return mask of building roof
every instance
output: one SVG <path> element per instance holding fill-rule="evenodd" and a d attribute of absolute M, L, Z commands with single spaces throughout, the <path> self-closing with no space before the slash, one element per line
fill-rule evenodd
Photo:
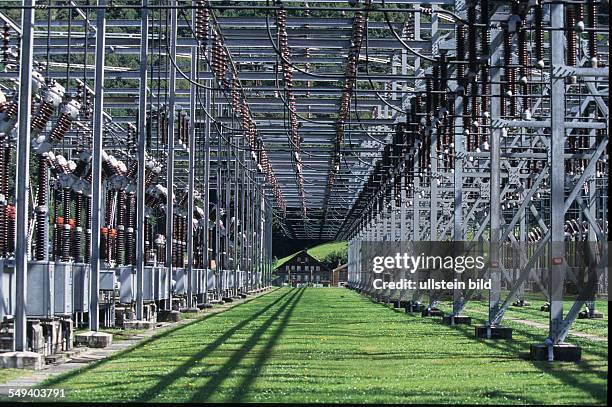
<path fill-rule="evenodd" d="M 315 263 L 321 266 L 324 272 L 329 270 L 325 264 L 320 261 L 312 255 L 308 253 L 309 252 L 305 249 L 285 258 L 275 266 L 274 271 L 285 271 L 281 269 L 284 265 L 288 263 L 294 259 L 299 256 L 306 256 L 311 259 Z"/>

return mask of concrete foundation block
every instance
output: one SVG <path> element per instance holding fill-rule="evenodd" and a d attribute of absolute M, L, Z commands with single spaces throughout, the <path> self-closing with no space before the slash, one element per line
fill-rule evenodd
<path fill-rule="evenodd" d="M 46 364 L 49 365 L 56 365 L 65 363 L 69 360 L 69 356 L 68 354 L 64 352 L 60 352 L 52 355 L 46 356 L 44 359 Z"/>
<path fill-rule="evenodd" d="M 51 319 L 46 319 L 44 320 L 40 320 L 40 325 L 42 328 L 42 333 L 45 343 L 42 354 L 47 356 L 63 351 L 63 337 L 62 326 L 59 320 Z M 34 337 L 38 334 L 31 330 L 32 338 L 36 341 Z"/>
<path fill-rule="evenodd" d="M 394 300 L 393 303 L 393 307 L 396 308 L 404 308 L 407 306 L 408 302 L 408 301 L 403 300 L 399 301 L 398 300 Z"/>
<path fill-rule="evenodd" d="M 45 351 L 45 342 L 44 331 L 42 326 L 39 320 L 28 320 L 28 340 L 32 351 L 44 355 Z"/>
<path fill-rule="evenodd" d="M 93 331 L 88 331 L 88 332 L 77 334 L 75 337 L 75 341 L 78 346 L 85 346 L 93 348 L 103 348 L 111 345 L 112 341 L 113 335 L 108 333 Z"/>
<path fill-rule="evenodd" d="M 133 320 L 129 321 L 124 321 L 123 328 L 126 330 L 146 330 L 154 328 L 156 324 L 157 323 L 153 321 L 139 320 Z"/>
<path fill-rule="evenodd" d="M 72 319 L 64 319 L 60 321 L 62 329 L 63 343 L 62 351 L 68 351 L 72 349 L 74 341 L 74 324 Z"/>
<path fill-rule="evenodd" d="M 157 308 L 155 304 L 153 303 L 149 303 L 151 304 L 144 304 L 143 309 L 143 319 L 150 321 L 154 323 L 157 321 Z"/>
<path fill-rule="evenodd" d="M 603 313 L 596 310 L 591 314 L 586 310 L 584 310 L 579 313 L 577 317 L 579 319 L 600 319 L 604 318 L 604 314 Z"/>
<path fill-rule="evenodd" d="M 554 361 L 576 362 L 581 360 L 581 347 L 567 343 L 560 343 L 553 346 L 553 353 Z M 536 361 L 548 361 L 548 346 L 545 344 L 534 344 L 530 346 L 530 359 Z"/>
<path fill-rule="evenodd" d="M 434 307 L 435 308 L 423 308 L 421 312 L 421 316 L 424 317 L 444 317 L 444 315 L 443 311 L 439 309 Z"/>
<path fill-rule="evenodd" d="M 454 316 L 450 315 L 445 315 L 442 319 L 442 323 L 445 325 L 470 325 L 471 323 L 471 317 L 464 315 L 458 315 Z"/>
<path fill-rule="evenodd" d="M 31 352 L 27 351 L 25 352 L 8 352 L 0 354 L 0 366 L 4 368 L 30 369 L 35 370 L 41 370 L 44 365 L 44 358 L 42 354 L 35 352 Z"/>
<path fill-rule="evenodd" d="M 409 301 L 406 306 L 405 308 L 405 312 L 407 313 L 422 312 L 422 304 L 415 302 Z"/>
<path fill-rule="evenodd" d="M 487 326 L 476 326 L 475 329 L 475 335 L 477 339 L 512 339 L 512 328 L 499 326 L 494 326 L 490 327 L 490 336 L 491 337 L 487 338 Z"/>
<path fill-rule="evenodd" d="M 157 321 L 160 322 L 178 322 L 180 319 L 180 312 L 175 310 L 160 310 L 157 314 Z"/>

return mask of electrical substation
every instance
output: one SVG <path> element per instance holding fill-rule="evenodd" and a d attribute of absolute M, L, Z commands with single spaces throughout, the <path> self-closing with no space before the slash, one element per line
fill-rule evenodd
<path fill-rule="evenodd" d="M 274 276 L 273 229 L 293 240 L 349 241 L 347 288 L 380 303 L 428 318 L 438 316 L 447 325 L 472 324 L 464 309 L 475 297 L 487 301 L 484 321 L 470 329 L 473 341 L 512 341 L 513 330 L 503 319 L 510 308 L 526 306 L 530 291 L 546 297 L 547 337 L 525 349 L 535 361 L 581 360 L 581 348 L 568 339 L 576 319 L 608 318 L 596 308 L 594 296 L 607 296 L 609 73 L 609 3 L 601 0 L 348 0 L 267 0 L 243 1 L 197 0 L 3 0 L 0 4 L 0 354 L 4 367 L 42 367 L 77 346 L 108 347 L 114 341 L 106 329 L 152 329 L 159 323 L 178 322 L 183 311 L 195 312 L 270 293 Z M 446 290 L 375 289 L 364 259 L 381 254 L 379 248 L 390 242 L 471 242 L 486 246 L 489 258 L 481 274 L 491 279 L 490 289 L 452 290 L 450 313 L 437 307 Z"/>

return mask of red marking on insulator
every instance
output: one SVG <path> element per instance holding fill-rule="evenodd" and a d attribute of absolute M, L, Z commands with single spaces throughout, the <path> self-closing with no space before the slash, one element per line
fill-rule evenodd
<path fill-rule="evenodd" d="M 7 228 L 7 249 L 9 253 L 14 252 L 15 248 L 16 218 L 16 209 L 14 205 L 9 204 L 6 208 Z"/>

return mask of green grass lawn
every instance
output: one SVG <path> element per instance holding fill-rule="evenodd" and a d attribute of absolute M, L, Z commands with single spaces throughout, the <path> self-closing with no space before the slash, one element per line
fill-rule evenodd
<path fill-rule="evenodd" d="M 517 307 L 509 306 L 504 316 L 514 318 L 533 321 L 544 324 L 548 324 L 549 320 L 549 313 L 539 309 L 546 301 L 539 295 L 532 293 L 527 293 L 526 298 L 530 304 L 529 306 Z M 604 318 L 600 319 L 576 319 L 572 325 L 572 331 L 587 333 L 608 338 L 608 302 L 604 300 L 597 300 L 594 308 L 604 314 Z M 482 301 L 469 301 L 463 313 L 472 316 L 488 312 L 488 300 Z M 446 312 L 452 311 L 452 301 L 441 301 L 439 307 Z M 564 312 L 567 313 L 571 307 L 574 301 L 570 299 L 565 299 L 564 304 Z M 505 293 L 502 297 L 502 302 L 506 297 Z"/>
<path fill-rule="evenodd" d="M 343 251 L 348 251 L 348 241 L 338 241 L 336 242 L 331 242 L 315 246 L 307 250 L 308 254 L 309 254 L 315 258 L 320 261 L 324 259 L 327 255 L 334 252 Z"/>
<path fill-rule="evenodd" d="M 582 332 L 604 337 L 608 337 L 608 303 L 605 301 L 598 301 L 596 304 L 596 309 L 604 313 L 604 318 L 600 319 L 576 319 L 572 326 L 572 331 Z M 549 318 L 549 312 L 540 311 L 540 307 L 546 302 L 543 300 L 530 300 L 530 306 L 520 307 L 509 307 L 505 315 L 509 317 L 517 318 L 527 320 L 548 324 Z M 472 304 L 468 304 L 468 313 L 470 309 L 476 309 L 480 311 L 487 312 L 488 307 L 488 303 L 484 302 L 477 302 Z M 574 302 L 571 301 L 564 301 L 564 312 L 568 312 Z"/>
<path fill-rule="evenodd" d="M 440 324 L 439 320 L 406 314 L 372 302 L 349 290 L 316 288 L 283 288 L 221 313 L 207 316 L 159 334 L 128 350 L 76 372 L 51 379 L 39 386 L 64 388 L 68 401 L 249 402 L 463 403 L 605 404 L 607 394 L 608 344 L 585 340 L 571 340 L 583 347 L 583 361 L 576 363 L 532 362 L 524 358 L 530 344 L 544 341 L 546 331 L 512 323 L 515 338 L 511 341 L 475 341 L 473 326 L 448 327 Z"/>
<path fill-rule="evenodd" d="M 22 369 L 8 369 L 0 368 L 0 384 L 14 379 L 20 377 L 24 376 L 24 370 Z"/>
<path fill-rule="evenodd" d="M 307 253 L 314 257 L 316 260 L 322 261 L 328 254 L 339 251 L 348 251 L 348 242 L 344 241 L 337 241 L 335 242 L 330 242 L 321 244 L 307 249 Z M 285 263 L 299 252 L 296 252 L 292 254 L 284 257 L 275 261 L 272 268 L 276 268 Z"/>

